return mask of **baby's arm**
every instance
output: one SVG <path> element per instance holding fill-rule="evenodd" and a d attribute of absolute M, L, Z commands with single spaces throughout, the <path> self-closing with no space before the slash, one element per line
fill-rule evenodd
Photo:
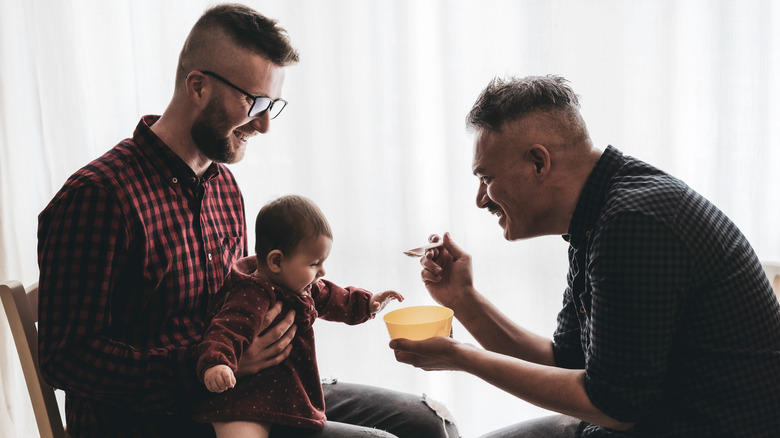
<path fill-rule="evenodd" d="M 372 295 L 369 301 L 369 308 L 371 313 L 375 314 L 381 311 L 391 300 L 395 299 L 401 302 L 405 299 L 403 296 L 397 292 L 390 290 L 384 292 Z"/>
<path fill-rule="evenodd" d="M 236 379 L 232 370 L 226 365 L 216 365 L 206 370 L 204 377 L 204 383 L 209 391 L 219 393 L 234 387 L 236 383 Z"/>
<path fill-rule="evenodd" d="M 319 318 L 331 321 L 342 322 L 352 325 L 363 323 L 371 319 L 393 299 L 403 300 L 402 295 L 394 291 L 387 291 L 374 295 L 365 289 L 354 287 L 343 288 L 321 278 L 312 289 L 312 293 Z"/>

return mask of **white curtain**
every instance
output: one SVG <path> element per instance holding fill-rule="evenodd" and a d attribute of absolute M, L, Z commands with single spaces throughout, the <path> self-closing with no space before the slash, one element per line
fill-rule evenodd
<path fill-rule="evenodd" d="M 280 21 L 301 53 L 301 63 L 289 69 L 283 95 L 291 103 L 267 135 L 253 138 L 244 161 L 232 167 L 244 191 L 250 222 L 259 206 L 280 194 L 299 193 L 313 198 L 328 216 L 336 234 L 326 276 L 340 284 L 362 286 L 376 291 L 395 289 L 407 296 L 404 305 L 432 303 L 419 279 L 419 265 L 401 251 L 424 242 L 429 233 L 449 231 L 474 256 L 476 286 L 521 324 L 539 333 L 551 335 L 565 282 L 566 246 L 558 236 L 513 243 L 505 242 L 494 218 L 474 207 L 477 180 L 470 174 L 471 140 L 462 123 L 476 96 L 493 76 L 557 73 L 569 79 L 582 98 L 582 110 L 597 146 L 612 144 L 681 178 L 717 204 L 741 227 L 762 259 L 780 259 L 780 5 L 771 0 L 597 0 L 591 1 L 391 0 L 248 0 L 244 3 Z M 160 114 L 171 97 L 177 54 L 191 25 L 211 2 L 186 0 L 0 0 L 0 279 L 37 281 L 36 244 L 37 215 L 72 172 L 131 134 L 141 114 Z M 341 379 L 426 394 L 445 403 L 455 415 L 466 438 L 545 413 L 469 375 L 446 372 L 427 373 L 395 362 L 381 318 L 355 328 L 320 321 L 317 328 L 321 373 Z M 0 316 L 0 437 L 27 437 L 36 434 L 30 406 L 4 316 Z M 456 324 L 455 337 L 471 342 L 463 328 Z"/>

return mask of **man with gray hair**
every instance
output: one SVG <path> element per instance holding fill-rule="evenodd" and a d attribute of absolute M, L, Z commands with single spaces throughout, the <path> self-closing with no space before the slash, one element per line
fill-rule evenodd
<path fill-rule="evenodd" d="M 422 259 L 422 279 L 433 299 L 450 308 L 483 348 L 440 337 L 424 341 L 392 340 L 397 360 L 428 370 L 458 370 L 468 372 L 528 402 L 561 414 L 507 427 L 484 436 L 493 438 L 504 437 L 777 437 L 780 426 L 780 306 L 757 257 L 746 238 L 720 210 L 681 181 L 608 145 L 604 151 L 594 148 L 579 109 L 579 98 L 564 79 L 557 75 L 492 81 L 479 97 L 466 121 L 475 133 L 472 173 L 479 179 L 476 203 L 496 216 L 507 241 L 559 234 L 568 242 L 569 274 L 557 327 L 551 340 L 521 328 L 474 288 L 471 257 L 445 233 L 442 247 L 428 251 Z"/>

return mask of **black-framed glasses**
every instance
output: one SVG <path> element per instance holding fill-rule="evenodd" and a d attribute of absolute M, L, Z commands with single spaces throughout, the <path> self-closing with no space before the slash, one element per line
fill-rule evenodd
<path fill-rule="evenodd" d="M 271 98 L 264 96 L 254 96 L 240 88 L 223 77 L 210 71 L 200 71 L 204 74 L 213 77 L 243 94 L 248 98 L 252 100 L 252 104 L 248 112 L 248 116 L 251 118 L 261 117 L 266 111 L 268 111 L 270 119 L 276 118 L 287 105 L 287 101 L 280 99 L 272 100 Z"/>

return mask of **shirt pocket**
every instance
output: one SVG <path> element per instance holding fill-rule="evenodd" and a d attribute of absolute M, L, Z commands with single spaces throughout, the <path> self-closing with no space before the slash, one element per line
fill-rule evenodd
<path fill-rule="evenodd" d="M 227 275 L 234 262 L 243 257 L 243 236 L 220 236 L 219 239 L 220 251 L 223 263 L 224 275 Z"/>

